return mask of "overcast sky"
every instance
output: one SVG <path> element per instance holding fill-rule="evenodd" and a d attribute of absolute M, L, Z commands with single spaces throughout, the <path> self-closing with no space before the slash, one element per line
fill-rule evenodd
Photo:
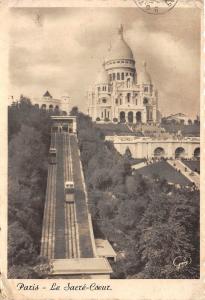
<path fill-rule="evenodd" d="M 71 106 L 76 105 L 85 112 L 87 108 L 86 97 L 86 91 L 89 87 L 94 82 L 109 47 L 117 34 L 117 29 L 120 23 L 124 24 L 124 38 L 132 49 L 136 63 L 137 71 L 141 70 L 143 61 L 147 61 L 147 68 L 159 93 L 159 108 L 166 115 L 171 113 L 182 112 L 194 117 L 199 111 L 200 83 L 200 9 L 181 8 L 175 8 L 163 15 L 149 15 L 137 8 L 68 8 L 58 9 L 54 8 L 28 9 L 11 9 L 10 46 L 10 94 L 15 96 L 23 94 L 29 97 L 40 97 L 47 90 L 56 98 L 68 94 L 71 98 Z"/>

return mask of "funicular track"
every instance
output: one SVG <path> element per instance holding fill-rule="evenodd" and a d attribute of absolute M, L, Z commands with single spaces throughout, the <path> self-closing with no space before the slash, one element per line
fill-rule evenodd
<path fill-rule="evenodd" d="M 88 218 L 88 211 L 83 183 L 83 177 L 80 162 L 80 155 L 76 135 L 65 132 L 57 132 L 51 134 L 51 148 L 56 148 L 56 164 L 49 163 L 48 172 L 46 196 L 42 234 L 41 247 L 41 255 L 47 257 L 50 259 L 70 259 L 83 257 L 86 258 L 93 257 L 93 248 L 90 234 L 90 230 Z M 66 201 L 65 187 L 64 186 L 66 181 L 73 181 L 75 189 L 73 196 L 73 201 Z"/>
<path fill-rule="evenodd" d="M 55 218 L 56 196 L 56 165 L 49 165 L 48 168 L 47 185 L 46 192 L 46 196 L 44 212 L 43 226 L 42 237 L 41 251 L 41 255 L 44 256 L 51 258 L 54 258 L 54 254 L 55 234 Z M 56 134 L 52 134 L 51 137 L 51 147 L 56 147 Z"/>
<path fill-rule="evenodd" d="M 76 214 L 76 210 L 75 203 L 76 199 L 75 198 L 73 202 L 65 202 L 65 234 L 67 238 L 66 239 L 66 258 L 76 258 L 80 256 L 79 244 L 78 239 L 78 232 Z M 63 133 L 64 145 L 64 181 L 73 181 L 72 161 L 71 152 L 70 139 L 70 135 L 67 133 Z"/>
<path fill-rule="evenodd" d="M 65 258 L 65 251 L 66 247 L 65 244 L 66 240 L 65 233 L 65 210 L 64 206 L 65 202 L 64 183 L 64 163 L 63 142 L 63 136 L 60 132 L 56 134 L 57 138 L 56 144 L 57 156 L 57 170 L 56 174 L 57 178 L 56 183 L 56 200 L 57 198 L 56 204 L 55 219 L 56 217 L 55 224 L 55 243 L 54 258 L 60 259 L 61 258 Z"/>

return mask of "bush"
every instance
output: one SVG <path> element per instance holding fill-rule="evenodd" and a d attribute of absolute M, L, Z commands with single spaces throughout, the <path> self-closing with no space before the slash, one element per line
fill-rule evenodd
<path fill-rule="evenodd" d="M 101 120 L 98 116 L 96 119 L 96 121 L 100 121 Z"/>

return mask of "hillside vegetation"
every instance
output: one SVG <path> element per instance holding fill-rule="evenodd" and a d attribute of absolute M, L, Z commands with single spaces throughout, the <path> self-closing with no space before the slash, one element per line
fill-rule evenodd
<path fill-rule="evenodd" d="M 93 126 L 90 118 L 78 112 L 77 108 L 73 108 L 72 114 L 78 115 L 79 143 L 86 181 L 88 187 L 90 208 L 92 215 L 95 233 L 96 237 L 106 237 L 111 243 L 118 255 L 117 263 L 112 265 L 114 271 L 113 278 L 199 278 L 199 192 L 185 189 L 178 190 L 171 186 L 164 180 L 160 180 L 153 175 L 153 178 L 146 179 L 141 175 L 137 174 L 133 176 L 131 172 L 129 155 L 121 156 L 115 150 L 110 142 L 105 142 L 103 135 L 99 128 Z M 186 267 L 177 270 L 172 261 L 178 256 L 185 257 L 191 257 L 192 263 Z"/>
<path fill-rule="evenodd" d="M 39 276 L 34 272 L 32 267 L 40 262 L 39 256 L 43 214 L 47 177 L 47 155 L 50 142 L 50 124 L 49 113 L 32 106 L 28 98 L 21 97 L 20 102 L 13 103 L 8 110 L 8 138 L 9 142 L 8 153 L 8 274 L 10 278 L 30 278 Z"/>
<path fill-rule="evenodd" d="M 112 265 L 114 271 L 113 278 L 199 278 L 199 191 L 179 190 L 169 186 L 165 180 L 157 180 L 153 178 L 145 179 L 140 174 L 132 175 L 129 155 L 122 156 L 114 149 L 113 144 L 104 140 L 104 135 L 100 128 L 94 127 L 90 118 L 79 112 L 77 108 L 73 108 L 71 114 L 78 116 L 78 137 L 82 160 L 89 196 L 89 206 L 92 216 L 96 237 L 105 237 L 110 241 L 118 256 L 117 263 Z M 39 264 L 40 244 L 47 175 L 47 157 L 50 140 L 50 126 L 49 113 L 32 106 L 29 100 L 22 97 L 20 102 L 9 107 L 8 117 L 9 123 L 9 166 L 8 191 L 9 195 L 8 204 L 8 254 L 9 278 L 37 278 L 41 276 L 33 271 L 33 267 Z M 173 260 L 178 256 L 191 257 L 192 263 L 178 270 L 173 266 Z"/>

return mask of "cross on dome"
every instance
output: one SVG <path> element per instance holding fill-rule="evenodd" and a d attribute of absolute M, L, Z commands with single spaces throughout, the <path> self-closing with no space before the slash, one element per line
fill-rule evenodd
<path fill-rule="evenodd" d="M 123 25 L 121 23 L 118 30 L 118 32 L 122 39 L 123 39 Z"/>

